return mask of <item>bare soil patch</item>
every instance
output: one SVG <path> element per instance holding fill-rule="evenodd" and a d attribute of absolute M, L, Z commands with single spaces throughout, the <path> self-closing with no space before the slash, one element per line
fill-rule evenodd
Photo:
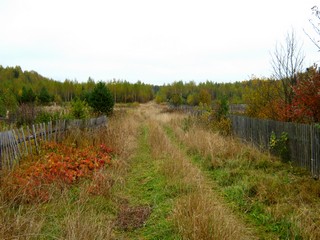
<path fill-rule="evenodd" d="M 131 207 L 127 205 L 123 205 L 121 208 L 116 221 L 116 226 L 120 229 L 126 231 L 131 231 L 138 228 L 142 227 L 149 217 L 151 213 L 151 207 L 149 206 L 137 206 Z"/>

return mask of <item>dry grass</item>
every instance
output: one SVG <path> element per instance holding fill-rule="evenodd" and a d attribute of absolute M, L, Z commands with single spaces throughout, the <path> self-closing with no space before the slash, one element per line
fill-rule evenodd
<path fill-rule="evenodd" d="M 104 215 L 102 214 L 98 214 L 93 210 L 87 210 L 81 206 L 77 206 L 77 210 L 73 212 L 66 216 L 63 223 L 64 227 L 63 232 L 64 232 L 63 239 L 74 240 L 101 239 L 99 240 L 112 239 L 113 235 L 112 231 L 114 226 L 113 222 Z"/>
<path fill-rule="evenodd" d="M 176 188 L 176 195 L 173 197 L 178 197 L 174 205 L 172 218 L 177 232 L 181 235 L 183 239 L 249 239 L 253 238 L 244 224 L 238 219 L 234 215 L 211 190 L 212 182 L 206 180 L 201 171 L 191 163 L 183 150 L 170 140 L 164 130 L 164 125 L 172 121 L 178 122 L 182 120 L 183 115 L 179 114 L 172 115 L 164 112 L 160 113 L 153 108 L 152 118 L 149 124 L 150 128 L 150 143 L 153 156 L 161 160 L 160 171 L 166 176 L 167 182 L 167 187 Z"/>
<path fill-rule="evenodd" d="M 197 182 L 203 179 L 198 169 L 192 167 L 191 163 L 185 160 L 185 156 L 183 152 L 172 144 L 168 137 L 165 133 L 162 127 L 154 121 L 149 122 L 150 130 L 150 143 L 152 151 L 152 156 L 156 159 L 158 159 L 160 171 L 167 179 L 167 185 L 169 188 L 176 189 L 176 193 L 187 193 L 194 190 L 199 187 Z"/>
<path fill-rule="evenodd" d="M 15 211 L 8 211 L 12 206 L 1 203 L 0 208 L 0 233 L 1 239 L 35 239 L 40 233 L 44 223 L 44 219 L 39 215 L 38 207 L 30 207 L 26 208 L 22 206 Z"/>
<path fill-rule="evenodd" d="M 246 215 L 250 215 L 251 219 L 254 224 L 261 224 L 261 219 L 267 219 L 263 221 L 266 228 L 270 229 L 282 237 L 287 238 L 320 239 L 320 182 L 311 178 L 306 171 L 282 163 L 277 159 L 265 153 L 262 153 L 255 148 L 244 144 L 237 140 L 230 137 L 224 137 L 218 134 L 204 129 L 193 122 L 188 121 L 188 129 L 183 128 L 186 120 L 177 119 L 173 119 L 170 124 L 178 139 L 185 145 L 190 156 L 200 156 L 200 163 L 209 171 L 211 171 L 212 177 L 219 186 L 221 193 L 241 211 Z"/>
<path fill-rule="evenodd" d="M 224 137 L 218 134 L 203 128 L 194 125 L 190 127 L 186 132 L 180 127 L 184 124 L 179 120 L 175 119 L 171 121 L 171 125 L 179 139 L 181 139 L 191 152 L 200 154 L 206 158 L 207 164 L 213 167 L 218 167 L 222 165 L 226 161 L 231 158 L 233 159 L 240 153 L 244 150 L 243 145 L 236 141 L 232 141 L 230 137 Z"/>
<path fill-rule="evenodd" d="M 112 117 L 108 119 L 107 126 L 98 127 L 93 129 L 81 130 L 77 128 L 72 129 L 63 141 L 64 144 L 73 145 L 80 148 L 85 147 L 91 145 L 95 146 L 103 143 L 112 149 L 116 155 L 127 158 L 133 151 L 136 146 L 135 138 L 139 124 L 139 120 L 138 119 L 142 117 L 137 113 L 133 112 L 121 111 L 115 111 Z"/>
<path fill-rule="evenodd" d="M 112 176 L 109 171 L 101 170 L 97 170 L 93 175 L 92 181 L 88 184 L 86 191 L 92 195 L 103 196 L 106 198 L 110 198 L 111 193 L 111 189 L 115 182 L 114 178 L 113 180 L 114 175 Z"/>
<path fill-rule="evenodd" d="M 183 237 L 183 239 L 195 239 L 193 240 L 201 239 L 205 240 L 216 239 L 251 239 L 245 227 L 239 223 L 239 221 L 232 217 L 232 215 L 221 203 L 216 201 L 214 197 L 207 191 L 197 191 L 180 199 L 176 204 L 173 217 L 176 226 L 179 232 Z"/>

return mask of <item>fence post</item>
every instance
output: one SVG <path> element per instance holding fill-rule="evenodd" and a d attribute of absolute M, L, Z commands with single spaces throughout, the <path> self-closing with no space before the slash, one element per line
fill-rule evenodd
<path fill-rule="evenodd" d="M 55 126 L 54 137 L 54 141 L 57 142 L 58 142 L 57 137 L 58 126 L 57 128 L 58 124 L 58 120 L 55 121 Z"/>
<path fill-rule="evenodd" d="M 3 149 L 3 145 L 2 134 L 0 131 L 0 170 L 2 170 L 2 165 L 3 153 L 2 155 Z"/>
<path fill-rule="evenodd" d="M 22 139 L 24 143 L 25 150 L 25 154 L 27 154 L 28 153 L 27 146 L 25 138 L 25 136 L 24 131 L 22 126 L 20 130 L 22 134 Z"/>
<path fill-rule="evenodd" d="M 35 129 L 35 125 L 32 125 L 33 136 L 36 148 L 37 153 L 39 151 L 38 148 L 37 140 L 36 137 L 37 139 L 37 134 Z"/>
<path fill-rule="evenodd" d="M 311 147 L 310 148 L 311 164 L 311 172 L 313 177 L 316 178 L 317 176 L 316 177 L 315 164 L 315 159 L 313 157 L 314 141 L 313 142 L 314 134 L 314 130 L 312 124 L 310 127 L 310 143 Z"/>
<path fill-rule="evenodd" d="M 17 135 L 15 130 L 13 128 L 12 133 L 12 135 L 14 142 L 13 142 L 16 154 L 16 158 L 19 163 L 19 157 L 20 159 L 21 153 L 19 143 L 19 135 Z"/>
<path fill-rule="evenodd" d="M 15 154 L 11 139 L 10 138 L 10 132 L 12 131 L 7 131 L 8 148 L 8 149 L 10 153 L 11 159 L 10 157 L 9 164 L 10 168 L 14 167 L 13 166 L 13 162 L 15 158 Z"/>
<path fill-rule="evenodd" d="M 6 164 L 9 168 L 10 164 L 10 159 L 11 153 L 9 148 L 8 133 L 7 135 L 8 129 L 5 133 L 4 131 L 4 140 L 5 144 L 6 158 Z"/>
<path fill-rule="evenodd" d="M 48 141 L 51 141 L 52 133 L 52 122 L 51 120 L 48 124 Z"/>
<path fill-rule="evenodd" d="M 29 126 L 27 126 L 28 141 L 29 145 L 30 153 L 32 153 L 31 137 L 31 132 L 29 128 Z"/>

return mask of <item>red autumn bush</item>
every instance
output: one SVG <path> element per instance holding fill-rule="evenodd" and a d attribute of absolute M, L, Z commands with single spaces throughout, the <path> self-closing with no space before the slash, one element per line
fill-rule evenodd
<path fill-rule="evenodd" d="M 285 121 L 289 121 L 303 123 L 320 123 L 320 73 L 313 68 L 307 72 L 299 76 L 298 80 L 296 85 L 291 88 L 294 94 L 292 101 L 289 105 L 283 101 L 278 101 L 276 105 L 279 118 L 276 120 Z"/>
<path fill-rule="evenodd" d="M 103 144 L 98 147 L 89 147 L 81 149 L 51 142 L 45 144 L 42 151 L 45 152 L 39 156 L 43 159 L 37 162 L 34 161 L 13 171 L 13 173 L 2 179 L 1 187 L 6 189 L 7 195 L 10 198 L 15 201 L 24 202 L 33 202 L 37 201 L 44 202 L 49 200 L 50 187 L 55 183 L 59 183 L 61 185 L 68 185 L 73 184 L 82 178 L 93 178 L 94 172 L 111 164 L 111 150 Z"/>

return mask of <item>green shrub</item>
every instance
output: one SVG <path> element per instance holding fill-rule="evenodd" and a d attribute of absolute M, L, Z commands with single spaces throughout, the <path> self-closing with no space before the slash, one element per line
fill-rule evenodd
<path fill-rule="evenodd" d="M 54 121 L 59 119 L 59 114 L 58 112 L 52 113 L 50 113 L 45 111 L 41 111 L 39 112 L 38 112 L 34 121 L 36 123 L 47 123 L 51 121 Z"/>
<path fill-rule="evenodd" d="M 5 117 L 6 115 L 6 108 L 4 102 L 1 97 L 0 95 L 0 117 Z"/>
<path fill-rule="evenodd" d="M 290 154 L 288 146 L 288 141 L 289 141 L 288 137 L 288 133 L 284 132 L 281 133 L 280 137 L 277 137 L 275 133 L 272 131 L 270 138 L 269 145 L 269 147 L 271 151 L 272 154 L 279 156 L 283 162 L 289 162 L 290 160 Z"/>
<path fill-rule="evenodd" d="M 95 87 L 91 93 L 90 93 L 88 101 L 89 104 L 93 109 L 96 113 L 104 113 L 108 115 L 111 115 L 113 111 L 114 103 L 114 99 L 110 91 L 103 82 L 99 82 Z"/>
<path fill-rule="evenodd" d="M 71 102 L 71 114 L 72 118 L 79 119 L 83 119 L 88 118 L 90 114 L 89 113 L 89 107 L 87 103 L 86 102 L 79 99 L 77 99 Z"/>
<path fill-rule="evenodd" d="M 225 97 L 222 98 L 218 103 L 218 108 L 216 112 L 216 117 L 219 122 L 221 119 L 222 118 L 226 118 L 229 112 L 229 106 L 226 95 Z"/>

